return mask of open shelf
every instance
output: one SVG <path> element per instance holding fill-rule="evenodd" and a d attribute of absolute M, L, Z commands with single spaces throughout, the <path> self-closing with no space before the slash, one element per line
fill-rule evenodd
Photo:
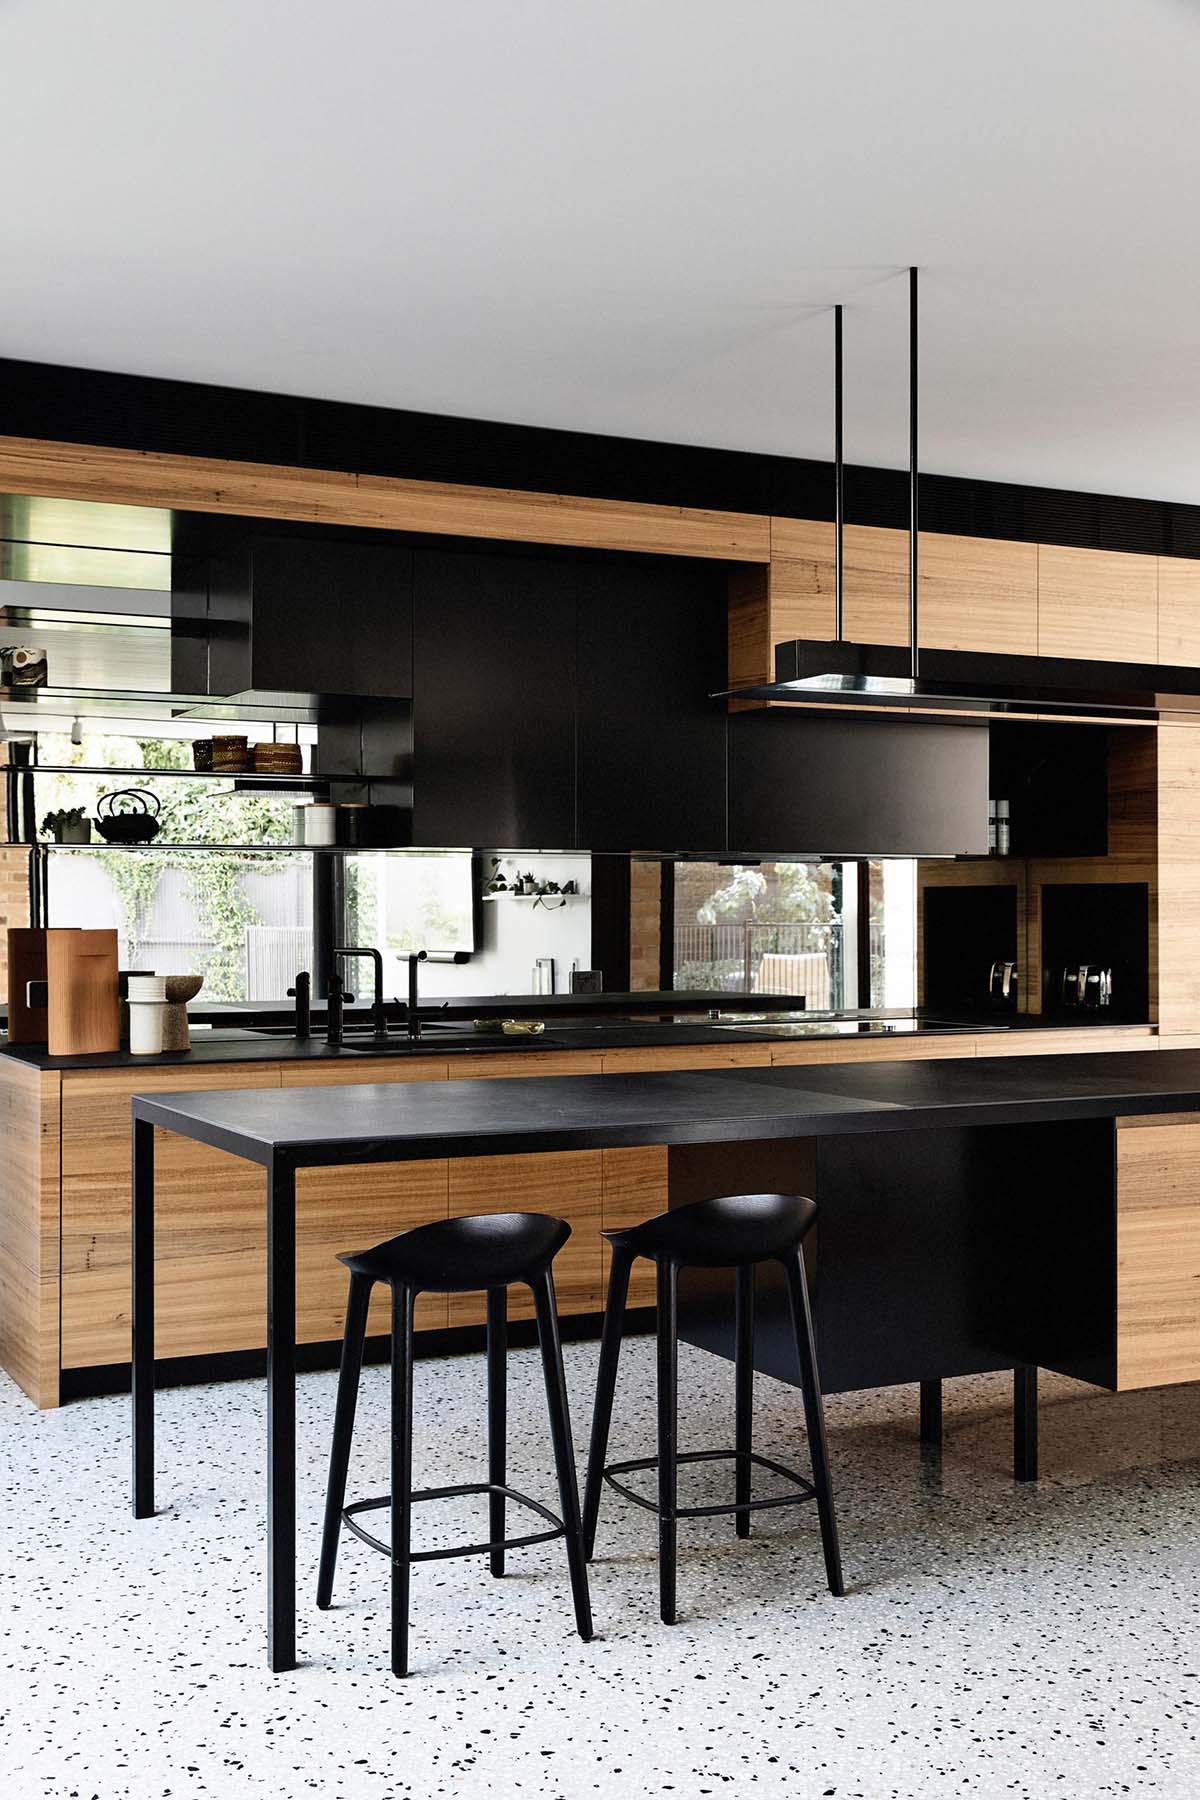
<path fill-rule="evenodd" d="M 100 767 L 81 765 L 53 765 L 35 763 L 8 765 L 9 773 L 63 776 L 135 778 L 147 783 L 163 779 L 177 778 L 250 782 L 298 788 L 327 784 L 331 779 L 364 783 L 374 778 L 366 776 L 329 777 L 303 771 L 299 774 L 272 774 L 249 769 L 241 771 L 222 771 L 176 768 L 159 769 Z"/>
<path fill-rule="evenodd" d="M 39 840 L 37 844 L 14 845 L 6 847 L 37 849 L 47 852 L 78 854 L 115 851 L 122 852 L 205 852 L 271 854 L 310 854 L 369 855 L 401 851 L 411 848 L 407 845 L 379 846 L 315 845 L 288 843 L 229 844 L 220 842 L 180 843 L 156 840 L 139 843 L 107 843 L 102 840 L 95 840 L 87 844 L 60 844 Z"/>

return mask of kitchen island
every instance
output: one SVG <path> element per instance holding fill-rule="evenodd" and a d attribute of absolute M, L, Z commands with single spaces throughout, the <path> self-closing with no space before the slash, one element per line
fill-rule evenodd
<path fill-rule="evenodd" d="M 1043 1364 L 1116 1388 L 1197 1379 L 1200 1369 L 1200 1053 L 1173 1050 L 1162 1054 L 930 1063 L 906 1068 L 742 1069 L 599 1078 L 353 1085 L 336 1094 L 225 1092 L 134 1096 L 134 1505 L 139 1518 L 154 1512 L 155 1258 L 156 1132 L 196 1141 L 265 1171 L 267 1198 L 269 1655 L 275 1670 L 295 1664 L 295 1410 L 296 1180 L 301 1170 L 564 1154 L 657 1147 L 671 1155 L 719 1146 L 733 1159 L 781 1147 L 818 1147 L 809 1170 L 820 1206 L 813 1271 L 816 1334 L 826 1387 L 865 1386 Z M 730 1329 L 721 1296 L 706 1285 L 690 1306 L 703 1342 Z"/>
<path fill-rule="evenodd" d="M 591 1017 L 589 1006 L 572 1023 L 551 1014 L 544 1037 L 498 1039 L 474 1033 L 469 1023 L 371 1047 L 349 1029 L 344 1046 L 231 1023 L 195 1033 L 191 1051 L 133 1058 L 126 1050 L 98 1056 L 51 1059 L 41 1046 L 14 1046 L 0 1053 L 0 1136 L 5 1172 L 0 1204 L 0 1363 L 39 1406 L 129 1384 L 130 1266 L 129 1104 L 133 1092 L 326 1089 L 352 1084 L 491 1080 L 511 1076 L 613 1076 L 680 1070 L 795 1068 L 1129 1050 L 1157 1052 L 1160 1040 L 1149 1026 L 1057 1028 L 1031 1020 L 989 1032 L 965 1024 L 959 1030 L 855 1037 L 817 1031 L 796 1038 L 761 1020 L 714 1026 L 702 1018 L 671 1024 L 643 1017 Z M 557 1263 L 561 1306 L 566 1315 L 595 1315 L 602 1304 L 607 1254 L 597 1229 L 628 1226 L 695 1188 L 701 1176 L 654 1144 L 475 1159 L 452 1157 L 416 1164 L 303 1171 L 299 1183 L 298 1337 L 313 1361 L 335 1357 L 344 1296 L 337 1251 L 449 1213 L 529 1204 L 568 1218 L 575 1234 Z M 163 1142 L 158 1167 L 159 1353 L 175 1379 L 212 1378 L 262 1365 L 265 1265 L 261 1175 L 215 1148 L 179 1139 Z M 481 1297 L 423 1298 L 416 1323 L 431 1347 L 435 1334 L 483 1324 Z M 653 1302 L 653 1277 L 638 1270 L 631 1295 L 635 1306 Z M 706 1157 L 711 1177 L 746 1185 L 710 1151 Z M 372 1334 L 387 1331 L 380 1307 L 372 1316 Z"/>

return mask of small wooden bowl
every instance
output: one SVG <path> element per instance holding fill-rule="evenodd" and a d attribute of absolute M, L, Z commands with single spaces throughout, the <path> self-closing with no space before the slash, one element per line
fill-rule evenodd
<path fill-rule="evenodd" d="M 165 977 L 165 998 L 170 1003 L 187 1003 L 197 995 L 203 986 L 203 975 L 177 975 Z"/>

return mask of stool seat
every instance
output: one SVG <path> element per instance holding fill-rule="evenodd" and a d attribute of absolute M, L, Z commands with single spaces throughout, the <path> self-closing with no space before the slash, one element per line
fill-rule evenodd
<path fill-rule="evenodd" d="M 605 1234 L 614 1247 L 626 1249 L 631 1255 L 695 1267 L 734 1268 L 780 1258 L 798 1246 L 810 1228 L 818 1210 L 814 1201 L 806 1196 L 778 1194 L 753 1194 L 706 1199 L 662 1214 L 633 1227 Z"/>
<path fill-rule="evenodd" d="M 537 1213 L 514 1212 L 456 1217 L 416 1227 L 363 1252 L 343 1254 L 339 1258 L 355 1275 L 424 1292 L 466 1292 L 530 1281 L 546 1269 L 570 1236 L 570 1226 L 560 1219 Z"/>

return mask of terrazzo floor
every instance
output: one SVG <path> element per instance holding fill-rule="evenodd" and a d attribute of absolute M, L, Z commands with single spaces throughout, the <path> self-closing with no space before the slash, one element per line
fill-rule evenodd
<path fill-rule="evenodd" d="M 477 1559 L 427 1565 L 414 1573 L 413 1676 L 398 1684 L 387 1671 L 386 1563 L 352 1538 L 344 1541 L 334 1611 L 313 1606 L 320 1504 L 335 1377 L 316 1373 L 300 1380 L 301 1668 L 273 1678 L 263 1662 L 263 1389 L 256 1381 L 168 1391 L 160 1395 L 160 1517 L 136 1525 L 128 1513 L 128 1401 L 105 1397 L 41 1414 L 1 1381 L 0 1794 L 11 1800 L 185 1800 L 251 1796 L 394 1800 L 744 1795 L 893 1800 L 915 1796 L 1200 1796 L 1200 1392 L 1191 1388 L 1116 1398 L 1043 1377 L 1042 1483 L 1019 1489 L 1010 1482 L 1008 1382 L 992 1376 L 947 1384 L 946 1447 L 939 1470 L 918 1455 L 913 1388 L 833 1398 L 827 1403 L 849 1593 L 839 1602 L 826 1593 L 812 1509 L 761 1514 L 748 1545 L 734 1540 L 731 1521 L 694 1521 L 682 1531 L 679 1626 L 657 1621 L 653 1517 L 607 1494 L 592 1581 L 597 1640 L 575 1638 L 560 1544 L 515 1553 L 501 1582 Z M 417 1372 L 417 1477 L 430 1484 L 480 1478 L 484 1412 L 481 1358 L 421 1362 Z M 510 1481 L 554 1501 L 535 1352 L 511 1354 Z M 728 1439 L 733 1385 L 727 1363 L 682 1348 L 683 1447 Z M 652 1348 L 638 1339 L 626 1345 L 612 1455 L 650 1454 L 653 1434 Z M 386 1375 L 365 1372 L 350 1490 L 360 1496 L 386 1489 Z M 794 1390 L 760 1378 L 756 1444 L 802 1458 Z M 481 1521 L 471 1501 L 420 1509 L 421 1545 L 451 1541 Z M 596 1346 L 566 1347 L 581 1466 Z M 716 1498 L 725 1470 L 691 1466 L 681 1500 Z"/>

